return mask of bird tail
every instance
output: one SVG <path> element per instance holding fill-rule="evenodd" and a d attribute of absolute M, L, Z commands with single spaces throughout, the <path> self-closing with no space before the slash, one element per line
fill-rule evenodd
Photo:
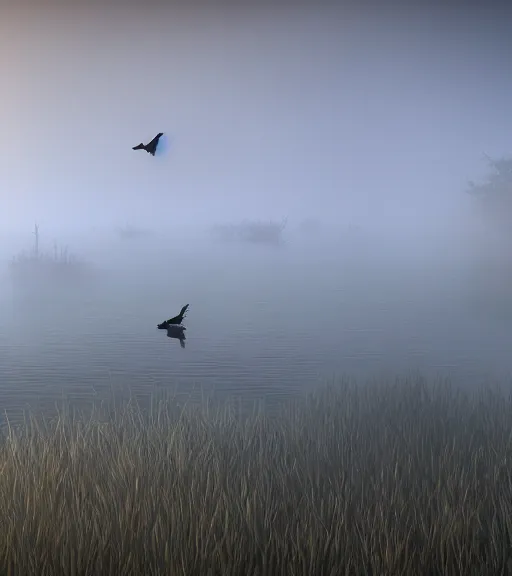
<path fill-rule="evenodd" d="M 189 306 L 189 304 L 185 304 L 187 305 L 183 306 L 181 310 L 179 316 L 181 322 L 184 318 L 185 318 L 187 310 Z"/>

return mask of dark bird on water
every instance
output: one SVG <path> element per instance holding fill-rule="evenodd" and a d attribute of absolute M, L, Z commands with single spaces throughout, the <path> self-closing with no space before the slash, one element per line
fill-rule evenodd
<path fill-rule="evenodd" d="M 150 154 L 154 156 L 159 142 L 160 137 L 164 134 L 162 133 L 158 133 L 152 141 L 145 145 L 142 143 L 132 148 L 134 150 L 144 150 Z"/>
<path fill-rule="evenodd" d="M 167 330 L 170 327 L 178 325 L 182 325 L 181 324 L 186 315 L 186 312 L 190 304 L 186 304 L 188 305 L 183 306 L 179 314 L 178 315 L 163 322 L 157 325 L 157 329 L 163 329 Z"/>

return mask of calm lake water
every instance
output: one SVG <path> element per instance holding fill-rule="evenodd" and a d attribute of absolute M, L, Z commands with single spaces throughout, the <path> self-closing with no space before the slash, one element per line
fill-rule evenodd
<path fill-rule="evenodd" d="M 62 397 L 83 402 L 119 389 L 140 394 L 163 389 L 188 391 L 198 387 L 248 397 L 283 398 L 342 376 L 361 378 L 398 375 L 411 370 L 475 382 L 486 377 L 507 378 L 509 373 L 510 325 L 501 312 L 483 311 L 469 299 L 468 282 L 462 268 L 407 258 L 380 258 L 338 250 L 316 250 L 285 246 L 281 248 L 183 245 L 176 241 L 169 248 L 125 247 L 91 250 L 89 256 L 96 269 L 85 281 L 15 286 L 4 274 L 0 304 L 0 405 L 7 409 L 51 404 Z M 183 304 L 189 303 L 185 348 L 155 327 L 157 323 L 178 313 Z"/>

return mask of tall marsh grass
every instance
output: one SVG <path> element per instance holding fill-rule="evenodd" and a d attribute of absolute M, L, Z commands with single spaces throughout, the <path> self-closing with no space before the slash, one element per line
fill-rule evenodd
<path fill-rule="evenodd" d="M 22 251 L 12 258 L 9 264 L 9 268 L 12 278 L 28 284 L 37 284 L 44 279 L 61 279 L 67 277 L 81 277 L 86 269 L 86 265 L 84 260 L 69 252 L 68 247 L 58 247 L 56 243 L 53 246 L 53 251 L 42 251 L 40 248 L 39 235 L 39 228 L 36 223 L 34 230 L 34 245 L 30 251 Z"/>
<path fill-rule="evenodd" d="M 494 575 L 512 573 L 512 400 L 496 391 L 487 390 L 464 393 L 444 385 L 431 386 L 421 381 L 357 387 L 346 385 L 324 389 L 305 399 L 292 401 L 277 413 L 259 410 L 249 413 L 238 411 L 235 403 L 178 406 L 171 399 L 155 403 L 150 411 L 129 403 L 116 409 L 108 419 L 99 409 L 86 417 L 63 411 L 57 418 L 28 416 L 23 425 L 7 428 L 0 446 L 0 570 L 1 574 L 230 575 L 374 575 L 427 574 Z"/>

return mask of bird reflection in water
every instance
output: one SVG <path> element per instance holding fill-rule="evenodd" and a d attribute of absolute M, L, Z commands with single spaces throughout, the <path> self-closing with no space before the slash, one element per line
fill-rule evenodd
<path fill-rule="evenodd" d="M 182 348 L 185 348 L 185 344 L 186 338 L 185 333 L 186 327 L 179 325 L 176 325 L 167 327 L 167 337 L 179 340 Z"/>

